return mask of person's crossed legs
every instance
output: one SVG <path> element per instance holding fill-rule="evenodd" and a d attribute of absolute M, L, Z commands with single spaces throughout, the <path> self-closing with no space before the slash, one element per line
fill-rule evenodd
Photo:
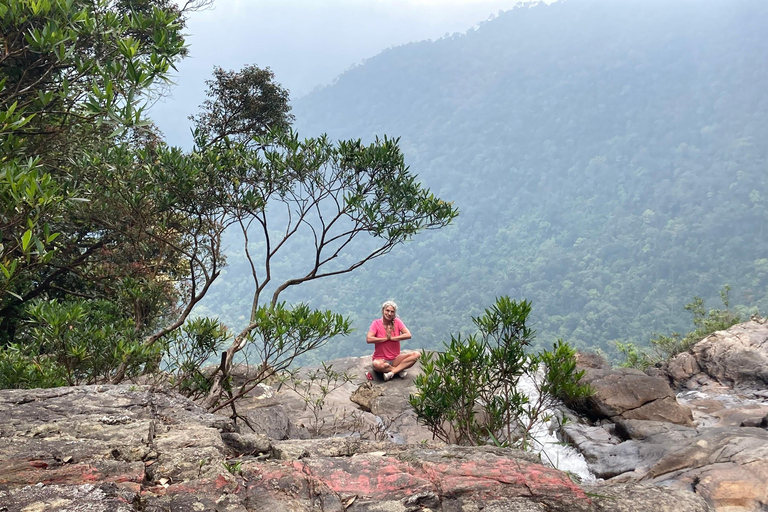
<path fill-rule="evenodd" d="M 373 369 L 384 374 L 384 380 L 390 380 L 395 375 L 408 368 L 412 367 L 419 359 L 421 354 L 418 352 L 401 352 L 394 360 L 374 359 L 372 363 Z"/>

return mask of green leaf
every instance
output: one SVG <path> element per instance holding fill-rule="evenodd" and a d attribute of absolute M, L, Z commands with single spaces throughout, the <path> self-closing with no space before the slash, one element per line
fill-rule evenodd
<path fill-rule="evenodd" d="M 24 232 L 24 233 L 21 240 L 22 244 L 21 247 L 23 252 L 26 252 L 30 244 L 32 237 L 32 231 L 29 229 Z"/>

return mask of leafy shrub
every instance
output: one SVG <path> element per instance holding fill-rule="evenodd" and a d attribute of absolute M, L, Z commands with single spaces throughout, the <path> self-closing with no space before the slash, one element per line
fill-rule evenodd
<path fill-rule="evenodd" d="M 534 331 L 525 324 L 532 308 L 528 301 L 518 302 L 502 296 L 481 316 L 472 319 L 480 332 L 463 338 L 461 334 L 451 337 L 451 342 L 445 344 L 446 351 L 437 354 L 423 353 L 422 362 L 423 374 L 415 379 L 416 393 L 409 398 L 420 421 L 432 431 L 434 436 L 444 441 L 468 445 L 493 444 L 531 448 L 531 430 L 536 423 L 547 419 L 548 410 L 560 400 L 576 401 L 593 393 L 588 386 L 577 384 L 584 372 L 576 371 L 575 352 L 568 344 L 559 340 L 551 350 L 529 355 L 524 351 L 534 338 Z M 530 396 L 521 389 L 523 379 L 531 383 L 534 389 Z"/>
<path fill-rule="evenodd" d="M 629 368 L 634 368 L 643 370 L 657 363 L 649 353 L 631 342 L 623 343 L 619 341 L 615 341 L 615 346 L 619 353 L 622 354 L 623 359 L 619 362 L 619 366 Z"/>
<path fill-rule="evenodd" d="M 154 348 L 143 344 L 137 335 L 133 321 L 124 317 L 113 303 L 103 300 L 34 301 L 26 309 L 27 318 L 21 343 L 9 344 L 0 351 L 0 383 L 3 388 L 22 388 L 90 384 L 109 381 L 118 367 L 125 366 L 127 376 L 134 376 L 143 372 L 148 365 L 155 365 L 160 356 L 159 347 Z"/>
<path fill-rule="evenodd" d="M 39 364 L 28 354 L 23 345 L 19 344 L 11 344 L 0 350 L 0 389 L 48 388 L 66 385 L 65 381 L 55 365 Z"/>

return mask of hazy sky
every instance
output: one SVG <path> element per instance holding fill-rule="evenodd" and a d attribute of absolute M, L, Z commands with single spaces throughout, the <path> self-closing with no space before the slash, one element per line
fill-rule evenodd
<path fill-rule="evenodd" d="M 294 99 L 330 82 L 349 67 L 377 54 L 386 48 L 424 39 L 436 39 L 455 32 L 463 32 L 502 10 L 511 9 L 520 0 L 216 0 L 213 9 L 191 14 L 187 29 L 190 57 L 180 63 L 171 96 L 152 106 L 151 115 L 172 144 L 188 146 L 190 142 L 188 116 L 196 112 L 198 106 L 204 99 L 205 83 L 215 65 L 228 69 L 239 69 L 248 64 L 272 68 L 278 81 L 290 90 Z"/>

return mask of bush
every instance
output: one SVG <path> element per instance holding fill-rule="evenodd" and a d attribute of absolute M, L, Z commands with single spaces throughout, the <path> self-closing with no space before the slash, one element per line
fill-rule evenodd
<path fill-rule="evenodd" d="M 169 384 L 186 396 L 196 399 L 201 397 L 208 393 L 211 384 L 210 377 L 202 371 L 202 366 L 216 355 L 230 337 L 228 330 L 215 319 L 207 318 L 197 318 L 185 323 L 182 328 L 171 332 L 167 339 L 163 341 L 164 352 L 161 367 L 169 376 Z"/>
<path fill-rule="evenodd" d="M 123 316 L 113 303 L 103 300 L 34 301 L 26 310 L 27 318 L 22 342 L 7 345 L 0 352 L 0 388 L 25 388 L 91 384 L 110 381 L 114 373 L 121 365 L 126 366 L 126 376 L 134 376 L 143 372 L 148 365 L 155 365 L 160 356 L 159 347 L 155 348 L 144 345 L 136 334 L 134 322 Z"/>
<path fill-rule="evenodd" d="M 502 296 L 484 315 L 472 319 L 480 332 L 463 338 L 461 334 L 452 337 L 444 352 L 435 354 L 422 353 L 423 374 L 415 379 L 416 393 L 409 398 L 420 421 L 430 429 L 434 436 L 446 442 L 468 445 L 495 444 L 526 449 L 531 447 L 531 430 L 537 422 L 546 420 L 549 409 L 559 401 L 576 401 L 590 395 L 592 391 L 588 386 L 577 384 L 584 373 L 576 371 L 575 352 L 568 344 L 559 340 L 551 350 L 529 355 L 524 350 L 534 339 L 534 331 L 525 324 L 532 308 L 528 301 L 517 302 Z M 533 393 L 527 394 L 520 388 L 524 379 L 533 385 Z"/>

